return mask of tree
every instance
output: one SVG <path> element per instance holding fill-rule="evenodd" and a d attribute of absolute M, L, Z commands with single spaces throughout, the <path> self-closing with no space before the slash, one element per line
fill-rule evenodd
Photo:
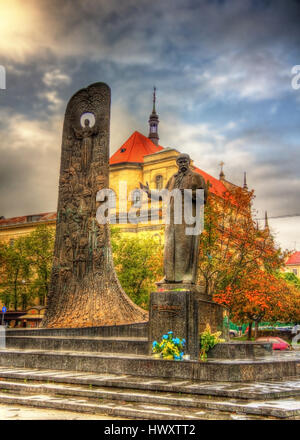
<path fill-rule="evenodd" d="M 31 282 L 29 286 L 29 291 L 34 297 L 38 297 L 41 305 L 44 305 L 48 292 L 52 266 L 55 233 L 52 227 L 44 225 L 38 225 L 34 231 L 24 238 L 24 246 L 26 253 L 26 259 L 31 268 L 34 275 L 31 279 Z"/>
<path fill-rule="evenodd" d="M 39 298 L 40 304 L 44 304 L 48 290 L 50 273 L 51 273 L 53 255 L 54 233 L 53 228 L 43 225 L 39 225 L 35 230 L 25 237 L 21 237 L 15 240 L 13 245 L 1 243 L 0 248 L 0 257 L 1 267 L 0 272 L 1 276 L 0 293 L 1 300 L 8 308 L 13 307 L 14 311 L 20 309 L 25 310 L 28 306 L 32 304 L 35 298 Z"/>
<path fill-rule="evenodd" d="M 249 336 L 254 322 L 257 333 L 258 324 L 263 318 L 272 321 L 296 314 L 292 304 L 296 302 L 297 295 L 283 279 L 279 280 L 276 274 L 284 265 L 288 252 L 284 252 L 276 246 L 268 228 L 260 230 L 254 220 L 251 207 L 255 194 L 236 187 L 218 198 L 210 194 L 205 209 L 205 228 L 200 237 L 199 262 L 199 279 L 204 285 L 207 294 L 211 294 L 216 302 L 226 305 L 230 312 L 231 319 L 238 323 L 250 321 Z"/>
<path fill-rule="evenodd" d="M 156 288 L 154 282 L 162 278 L 163 272 L 163 247 L 158 239 L 149 234 L 141 234 L 132 236 L 121 236 L 119 232 L 116 228 L 112 228 L 112 246 L 115 268 L 120 282 L 123 288 L 133 301 L 144 308 L 148 308 L 149 296 L 150 292 Z"/>
<path fill-rule="evenodd" d="M 247 273 L 262 268 L 270 272 L 277 270 L 283 265 L 287 254 L 276 248 L 268 229 L 259 230 L 252 217 L 251 206 L 254 196 L 254 192 L 249 192 L 237 187 L 223 194 L 223 197 L 218 199 L 210 193 L 205 209 L 205 228 L 200 237 L 199 258 L 199 281 L 204 284 L 206 293 L 211 295 L 226 291 L 228 286 L 234 287 Z"/>
<path fill-rule="evenodd" d="M 274 322 L 279 321 L 283 322 L 298 321 L 300 317 L 300 292 L 291 285 L 286 282 L 285 280 L 265 271 L 260 270 L 256 270 L 246 275 L 234 286 L 228 285 L 223 293 L 214 294 L 214 301 L 224 305 L 229 309 L 232 321 L 238 323 L 250 321 L 248 336 L 250 340 L 252 323 L 255 323 L 255 337 L 257 337 L 258 325 L 262 320 L 270 322 Z"/>
<path fill-rule="evenodd" d="M 1 300 L 8 308 L 12 308 L 16 311 L 21 306 L 23 310 L 27 305 L 26 287 L 25 286 L 30 277 L 30 266 L 26 257 L 26 253 L 23 239 L 19 238 L 11 245 L 5 243 L 1 243 L 0 248 L 0 256 L 1 266 L 0 273 L 1 277 L 0 288 L 0 296 Z"/>

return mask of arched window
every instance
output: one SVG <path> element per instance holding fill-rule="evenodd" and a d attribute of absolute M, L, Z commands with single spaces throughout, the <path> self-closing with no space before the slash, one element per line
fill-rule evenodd
<path fill-rule="evenodd" d="M 157 175 L 155 179 L 155 185 L 157 190 L 161 190 L 163 187 L 163 176 L 161 175 Z"/>
<path fill-rule="evenodd" d="M 138 203 L 140 202 L 142 198 L 141 191 L 140 189 L 136 189 L 132 191 L 132 200 L 134 203 Z"/>

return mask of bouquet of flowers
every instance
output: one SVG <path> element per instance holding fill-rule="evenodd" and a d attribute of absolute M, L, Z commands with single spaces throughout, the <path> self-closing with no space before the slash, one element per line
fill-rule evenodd
<path fill-rule="evenodd" d="M 212 348 L 218 343 L 223 342 L 226 340 L 219 338 L 222 332 L 217 332 L 213 333 L 211 332 L 211 328 L 209 324 L 207 324 L 204 331 L 200 334 L 200 358 L 202 361 L 206 361 L 207 357 L 207 352 Z"/>
<path fill-rule="evenodd" d="M 181 339 L 177 337 L 174 337 L 173 332 L 169 331 L 167 334 L 163 335 L 160 343 L 154 341 L 152 345 L 152 352 L 157 355 L 163 357 L 164 359 L 177 360 L 182 360 L 184 354 L 183 350 L 186 342 L 185 339 Z"/>

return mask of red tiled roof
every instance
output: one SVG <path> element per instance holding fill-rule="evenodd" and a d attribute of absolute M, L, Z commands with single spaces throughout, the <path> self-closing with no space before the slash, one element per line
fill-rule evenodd
<path fill-rule="evenodd" d="M 287 265 L 295 265 L 300 264 L 300 252 L 296 252 L 290 256 L 286 264 Z"/>
<path fill-rule="evenodd" d="M 227 190 L 225 186 L 221 181 L 217 179 L 200 169 L 196 167 L 194 167 L 196 172 L 202 175 L 206 183 L 209 181 L 210 185 L 209 191 L 222 198 L 224 194 Z"/>
<path fill-rule="evenodd" d="M 143 135 L 136 130 L 123 145 L 111 156 L 110 160 L 110 164 L 122 163 L 124 162 L 139 163 L 143 163 L 145 155 L 152 154 L 162 150 L 164 147 L 157 146 L 148 138 Z"/>
<path fill-rule="evenodd" d="M 24 216 L 15 217 L 6 219 L 1 219 L 0 222 L 0 227 L 10 226 L 18 224 L 36 223 L 41 222 L 56 220 L 56 216 L 57 216 L 56 212 L 51 212 L 49 213 L 45 213 L 35 214 Z"/>
<path fill-rule="evenodd" d="M 136 130 L 123 145 L 114 153 L 110 159 L 110 164 L 123 163 L 123 162 L 140 163 L 144 163 L 144 156 L 155 153 L 164 149 L 162 146 L 157 146 L 148 138 L 143 135 Z M 209 190 L 221 198 L 226 190 L 226 188 L 223 183 L 217 179 L 211 176 L 202 170 L 195 167 L 195 171 L 202 175 L 207 183 L 208 179 L 211 185 Z"/>

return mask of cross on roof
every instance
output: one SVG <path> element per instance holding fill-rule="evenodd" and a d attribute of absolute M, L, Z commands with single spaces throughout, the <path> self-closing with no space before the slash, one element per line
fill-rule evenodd
<path fill-rule="evenodd" d="M 221 168 L 219 177 L 221 178 L 219 179 L 224 178 L 225 178 L 225 175 L 223 171 L 223 167 L 225 164 L 225 162 L 221 161 L 219 165 L 220 165 Z"/>

